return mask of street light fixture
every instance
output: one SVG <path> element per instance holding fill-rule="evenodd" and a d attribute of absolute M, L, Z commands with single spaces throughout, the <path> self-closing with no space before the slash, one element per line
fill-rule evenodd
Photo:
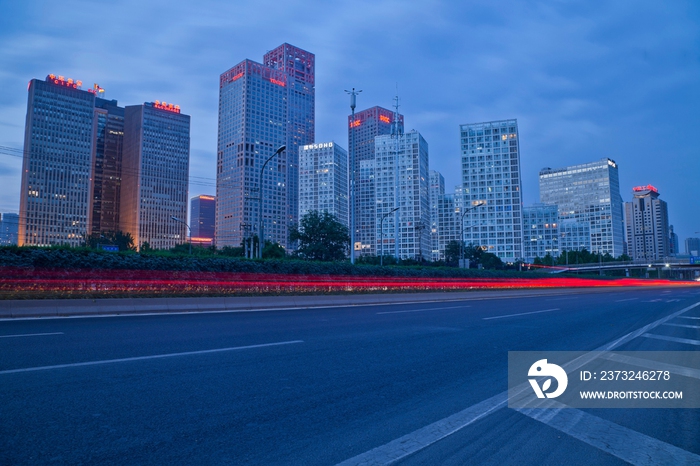
<path fill-rule="evenodd" d="M 383 255 L 384 249 L 383 236 L 383 223 L 384 219 L 390 215 L 400 209 L 398 208 L 400 207 L 395 207 L 390 211 L 382 216 L 380 223 L 380 249 L 381 253 L 380 258 L 380 266 L 383 266 Z"/>
<path fill-rule="evenodd" d="M 471 208 L 465 209 L 461 216 L 460 225 L 461 229 L 460 240 L 460 264 L 464 259 L 464 235 L 463 237 L 464 229 L 464 216 L 469 212 L 473 210 L 486 204 L 486 201 L 477 201 Z"/>
<path fill-rule="evenodd" d="M 259 222 L 258 234 L 259 238 L 259 253 L 258 257 L 262 260 L 263 242 L 263 220 L 262 216 L 263 208 L 263 176 L 264 170 L 266 166 L 275 156 L 279 154 L 286 149 L 286 145 L 282 145 L 277 149 L 275 153 L 268 158 L 264 163 L 260 171 L 259 182 L 258 186 L 259 192 L 259 214 L 258 218 Z"/>
<path fill-rule="evenodd" d="M 188 228 L 189 234 L 189 253 L 191 256 L 192 248 L 192 244 L 191 229 L 189 225 L 184 221 L 172 215 L 171 220 L 173 220 L 182 223 Z"/>

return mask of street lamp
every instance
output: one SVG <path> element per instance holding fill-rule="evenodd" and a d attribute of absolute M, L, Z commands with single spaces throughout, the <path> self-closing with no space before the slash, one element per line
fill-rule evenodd
<path fill-rule="evenodd" d="M 463 237 L 464 229 L 464 217 L 468 212 L 486 204 L 486 201 L 477 201 L 471 208 L 465 209 L 461 216 L 460 225 L 461 229 L 460 240 L 460 263 L 464 258 L 464 235 Z"/>
<path fill-rule="evenodd" d="M 268 162 L 277 155 L 286 149 L 286 145 L 282 145 L 277 149 L 275 153 L 268 158 L 264 163 L 260 171 L 259 182 L 258 186 L 259 192 L 259 226 L 258 230 L 259 242 L 259 258 L 262 259 L 263 243 L 263 220 L 262 216 L 263 210 L 263 176 L 264 170 Z"/>
<path fill-rule="evenodd" d="M 399 209 L 399 207 L 396 207 L 389 212 L 383 215 L 380 222 L 380 238 L 381 236 L 380 245 L 380 249 L 381 253 L 380 258 L 380 266 L 383 266 L 383 252 L 384 248 L 383 237 L 383 223 L 384 219 Z"/>
<path fill-rule="evenodd" d="M 356 97 L 363 90 L 356 91 L 354 87 L 351 91 L 346 90 L 344 91 L 350 95 L 351 121 L 350 130 L 352 144 L 351 142 L 352 149 L 349 155 L 350 161 L 349 159 L 350 184 L 349 188 L 350 194 L 349 198 L 350 210 L 350 240 L 351 244 L 350 249 L 350 256 L 351 264 L 355 264 L 354 251 L 355 221 L 355 207 L 354 203 L 355 195 L 355 168 L 354 164 L 355 142 L 355 119 Z"/>
<path fill-rule="evenodd" d="M 172 215 L 171 220 L 173 220 L 182 223 L 188 228 L 189 234 L 189 253 L 191 256 L 192 246 L 191 229 L 189 225 L 184 221 Z"/>

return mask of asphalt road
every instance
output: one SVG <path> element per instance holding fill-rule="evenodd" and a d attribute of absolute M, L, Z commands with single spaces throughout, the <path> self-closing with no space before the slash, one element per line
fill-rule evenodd
<path fill-rule="evenodd" d="M 624 464 L 695 463 L 700 461 L 700 415 L 697 409 L 627 409 L 565 410 L 551 418 L 507 408 L 502 399 L 507 387 L 507 351 L 594 350 L 656 321 L 700 302 L 700 287 L 599 292 L 582 291 L 526 298 L 491 297 L 455 302 L 383 305 L 283 311 L 13 320 L 0 321 L 0 464 L 278 464 L 291 465 L 376 464 L 397 459 L 397 464 Z M 639 336 L 627 340 L 615 350 L 700 351 L 700 329 L 663 324 L 645 332 L 668 339 Z M 699 305 L 668 321 L 700 324 Z"/>

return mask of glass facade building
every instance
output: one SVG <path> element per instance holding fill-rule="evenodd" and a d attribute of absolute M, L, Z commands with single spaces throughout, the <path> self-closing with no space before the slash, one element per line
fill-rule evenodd
<path fill-rule="evenodd" d="M 32 79 L 29 84 L 24 146 L 25 157 L 23 157 L 18 234 L 18 244 L 43 246 L 55 244 L 82 245 L 88 232 L 89 210 L 92 193 L 91 181 L 93 140 L 93 114 L 95 106 L 95 94 L 81 89 L 81 82 L 50 74 L 45 80 Z"/>
<path fill-rule="evenodd" d="M 670 249 L 668 213 L 667 203 L 659 198 L 659 192 L 655 187 L 648 185 L 633 188 L 633 201 L 624 203 L 625 213 L 625 226 L 627 246 L 628 250 L 627 254 L 635 260 L 663 260 L 670 255 Z"/>
<path fill-rule="evenodd" d="M 299 219 L 311 211 L 326 212 L 335 216 L 338 221 L 347 227 L 349 226 L 348 173 L 348 156 L 347 151 L 334 142 L 305 145 L 299 148 Z"/>
<path fill-rule="evenodd" d="M 355 253 L 362 255 L 376 255 L 376 241 L 375 232 L 376 204 L 374 180 L 375 138 L 382 135 L 392 135 L 396 130 L 394 111 L 376 106 L 356 113 L 353 122 L 352 115 L 348 115 L 348 139 L 349 155 L 352 160 L 354 154 L 354 167 L 351 171 L 350 177 L 355 179 L 355 200 L 354 204 L 355 238 Z M 403 133 L 404 117 L 399 113 L 398 118 L 398 130 L 399 134 Z"/>
<path fill-rule="evenodd" d="M 19 215 L 14 213 L 3 213 L 0 219 L 0 245 L 6 246 L 13 245 L 17 245 L 18 239 Z"/>
<path fill-rule="evenodd" d="M 533 262 L 536 257 L 542 258 L 549 255 L 555 258 L 560 255 L 559 242 L 560 235 L 558 207 L 554 205 L 535 204 L 534 206 L 523 207 L 523 257 L 526 262 Z"/>
<path fill-rule="evenodd" d="M 213 240 L 215 236 L 215 222 L 216 200 L 215 196 L 207 195 L 200 195 L 190 199 L 190 218 L 191 238 L 209 239 Z"/>
<path fill-rule="evenodd" d="M 187 237 L 187 228 L 184 223 L 187 217 L 190 137 L 190 116 L 180 113 L 179 107 L 171 107 L 157 102 L 125 107 L 120 214 L 120 229 L 132 235 L 136 246 L 140 249 L 146 241 L 153 249 L 168 249 L 185 242 Z M 182 220 L 176 222 L 172 217 Z"/>
<path fill-rule="evenodd" d="M 457 207 L 456 194 L 445 194 L 444 178 L 439 172 L 431 170 L 430 173 L 431 239 L 432 259 L 434 261 L 445 260 L 445 249 L 447 244 L 452 241 L 459 241 L 460 232 L 458 215 L 456 211 Z"/>
<path fill-rule="evenodd" d="M 247 231 L 257 232 L 259 201 L 264 200 L 262 213 L 265 239 L 287 246 L 289 224 L 297 222 L 298 206 L 299 146 L 313 143 L 315 123 L 315 58 L 313 54 L 288 44 L 283 44 L 265 55 L 262 64 L 247 59 L 220 75 L 217 157 L 217 193 L 216 236 L 217 246 L 240 246 Z M 259 178 L 264 162 L 283 144 L 287 148 L 267 164 L 260 193 Z"/>
<path fill-rule="evenodd" d="M 484 205 L 466 213 L 464 217 L 464 239 L 466 243 L 482 247 L 485 251 L 495 254 L 505 262 L 513 262 L 523 257 L 522 248 L 522 210 L 521 175 L 518 126 L 516 119 L 460 125 L 462 165 L 462 203 L 459 208 L 467 208 L 483 201 Z"/>
<path fill-rule="evenodd" d="M 415 130 L 405 134 L 379 136 L 375 137 L 375 175 L 376 215 L 375 219 L 376 247 L 379 254 L 390 255 L 402 259 L 431 260 L 430 213 L 428 151 L 428 145 L 424 138 Z M 389 214 L 397 206 L 397 212 Z"/>
<path fill-rule="evenodd" d="M 566 220 L 588 223 L 590 231 L 590 251 L 595 253 L 610 254 L 616 257 L 624 253 L 623 205 L 619 189 L 618 165 L 612 160 L 605 158 L 595 162 L 555 169 L 549 168 L 542 169 L 539 174 L 540 203 L 558 205 L 560 220 L 563 224 Z"/>

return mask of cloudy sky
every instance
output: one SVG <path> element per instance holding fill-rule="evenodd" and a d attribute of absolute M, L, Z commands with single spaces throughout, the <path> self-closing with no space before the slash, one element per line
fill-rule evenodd
<path fill-rule="evenodd" d="M 0 0 L 0 212 L 18 212 L 21 162 L 12 149 L 22 150 L 28 80 L 54 73 L 106 88 L 106 97 L 130 105 L 159 100 L 176 103 L 192 117 L 190 194 L 214 193 L 219 74 L 246 58 L 261 62 L 263 54 L 286 41 L 316 54 L 316 133 L 318 142 L 333 140 L 347 148 L 346 120 L 350 103 L 343 89 L 362 88 L 357 110 L 379 105 L 390 109 L 397 85 L 407 130 L 418 129 L 430 144 L 430 166 L 444 174 L 449 191 L 459 182 L 459 124 L 515 118 L 519 122 L 524 200 L 526 205 L 539 201 L 537 172 L 542 168 L 577 164 L 608 157 L 619 163 L 622 199 L 630 200 L 632 186 L 654 184 L 669 205 L 670 219 L 682 241 L 700 230 L 700 107 L 700 3 L 695 0 L 653 1 L 401 1 L 212 1 L 183 2 L 140 0 L 84 1 Z"/>

